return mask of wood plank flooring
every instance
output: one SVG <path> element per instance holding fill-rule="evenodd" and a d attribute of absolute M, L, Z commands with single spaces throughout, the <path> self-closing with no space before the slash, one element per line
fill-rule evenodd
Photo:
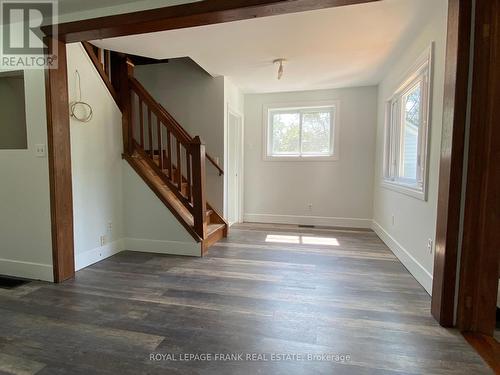
<path fill-rule="evenodd" d="M 458 332 L 440 327 L 430 315 L 430 297 L 373 232 L 300 229 L 295 227 L 243 224 L 232 227 L 229 237 L 213 246 L 205 258 L 191 258 L 132 252 L 123 252 L 78 272 L 75 279 L 59 285 L 33 282 L 11 290 L 0 290 L 0 373 L 29 374 L 377 374 L 488 374 L 492 372 Z M 243 354 L 242 360 L 181 361 L 181 355 L 190 354 Z M 277 360 L 276 354 L 302 355 L 299 360 Z M 169 360 L 150 360 L 151 353 L 167 355 Z M 248 354 L 261 361 L 246 360 Z M 327 354 L 344 355 L 337 359 Z M 318 355 L 312 362 L 309 355 Z"/>

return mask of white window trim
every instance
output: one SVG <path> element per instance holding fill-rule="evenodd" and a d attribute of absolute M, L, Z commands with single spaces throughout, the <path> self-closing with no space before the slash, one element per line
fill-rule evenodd
<path fill-rule="evenodd" d="M 430 150 L 430 141 L 432 110 L 433 77 L 434 41 L 430 46 L 426 49 L 411 68 L 400 81 L 402 82 L 392 96 L 386 100 L 385 113 L 384 148 L 382 181 L 381 186 L 388 189 L 425 201 L 428 199 L 428 185 Z M 422 145 L 421 158 L 421 178 L 422 182 L 417 184 L 405 182 L 403 179 L 394 180 L 386 176 L 393 174 L 389 170 L 395 167 L 394 165 L 388 166 L 388 163 L 389 131 L 394 131 L 390 123 L 393 115 L 393 99 L 397 96 L 402 94 L 405 90 L 410 88 L 411 84 L 420 76 L 420 71 L 422 67 L 428 61 L 428 88 L 423 101 L 426 108 L 426 114 L 423 118 L 424 123 L 422 128 L 423 132 L 420 137 L 425 136 L 425 141 Z M 399 154 L 398 150 L 391 149 L 391 153 Z"/>
<path fill-rule="evenodd" d="M 263 117 L 263 127 L 262 131 L 263 135 L 262 152 L 263 161 L 304 162 L 338 161 L 340 153 L 339 145 L 340 123 L 340 100 L 330 100 L 328 101 L 309 101 L 295 102 L 275 103 L 265 104 L 262 111 Z M 333 148 L 333 154 L 328 156 L 309 155 L 291 156 L 286 155 L 282 156 L 271 155 L 268 153 L 269 143 L 269 112 L 273 110 L 309 109 L 320 108 L 323 107 L 335 107 L 335 116 L 333 120 L 333 130 L 332 132 L 333 140 L 332 144 Z"/>

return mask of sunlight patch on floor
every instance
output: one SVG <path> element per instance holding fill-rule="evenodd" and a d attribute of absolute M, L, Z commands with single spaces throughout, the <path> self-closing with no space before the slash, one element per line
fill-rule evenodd
<path fill-rule="evenodd" d="M 278 243 L 303 244 L 308 245 L 314 245 L 335 246 L 339 246 L 339 242 L 336 238 L 324 237 L 301 236 L 295 235 L 267 235 L 265 242 Z"/>

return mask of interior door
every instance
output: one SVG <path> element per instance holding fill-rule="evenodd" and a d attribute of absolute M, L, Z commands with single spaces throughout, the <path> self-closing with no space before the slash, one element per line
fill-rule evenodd
<path fill-rule="evenodd" d="M 240 179 L 241 163 L 242 141 L 241 142 L 242 121 L 241 116 L 233 112 L 229 111 L 228 116 L 228 220 L 230 225 L 231 225 L 240 221 L 240 209 L 241 187 Z"/>

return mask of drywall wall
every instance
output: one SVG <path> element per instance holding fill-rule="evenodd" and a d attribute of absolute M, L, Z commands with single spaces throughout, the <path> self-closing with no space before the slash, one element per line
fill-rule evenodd
<path fill-rule="evenodd" d="M 122 240 L 125 236 L 123 225 L 122 161 L 121 155 L 123 147 L 122 134 L 122 116 L 120 111 L 87 54 L 80 43 L 67 44 L 69 97 L 71 102 L 77 100 L 79 94 L 77 77 L 75 72 L 78 71 L 80 76 L 82 100 L 88 103 L 93 108 L 93 118 L 88 122 L 84 123 L 72 118 L 70 122 L 72 163 L 75 264 L 77 270 L 87 266 L 119 251 L 123 250 Z"/>
<path fill-rule="evenodd" d="M 47 141 L 45 99 L 45 81 L 44 70 L 26 70 L 24 80 L 26 120 L 28 140 L 28 148 L 24 150 L 0 150 L 0 173 L 1 177 L 0 192 L 0 274 L 52 281 L 53 277 L 49 180 L 48 160 L 46 154 L 38 158 L 35 151 L 35 145 L 41 145 L 46 149 Z"/>
<path fill-rule="evenodd" d="M 377 111 L 377 87 L 363 87 L 358 88 L 267 94 L 253 94 L 245 95 L 245 162 L 244 166 L 245 182 L 244 217 L 245 221 L 354 227 L 370 228 L 372 216 L 373 182 L 373 156 L 375 152 L 375 138 Z M 313 105 L 316 101 L 339 100 L 339 115 L 337 123 L 340 128 L 340 156 L 338 161 L 263 161 L 263 106 L 275 103 L 284 104 L 288 103 Z"/>
<path fill-rule="evenodd" d="M 395 57 L 392 64 L 388 69 L 388 74 L 379 86 L 379 93 L 377 139 L 377 145 L 375 162 L 374 201 L 374 224 L 373 228 L 426 290 L 431 293 L 434 254 L 427 249 L 427 243 L 430 238 L 434 243 L 435 235 L 437 208 L 438 178 L 442 123 L 447 9 L 447 0 L 438 0 L 433 6 L 433 12 L 426 25 L 422 25 L 421 31 L 400 55 Z M 429 47 L 432 41 L 435 41 L 434 52 L 434 68 L 430 131 L 430 156 L 428 186 L 428 200 L 424 201 L 390 190 L 381 186 L 383 171 L 383 158 L 385 115 L 385 102 L 399 86 L 405 75 L 412 66 L 417 58 Z M 394 225 L 392 220 L 394 215 Z"/>
<path fill-rule="evenodd" d="M 193 256 L 201 256 L 201 246 L 191 236 L 133 169 L 125 160 L 123 164 L 124 210 L 124 221 L 126 236 L 124 240 L 124 248 L 128 250 Z"/>
<path fill-rule="evenodd" d="M 193 136 L 199 135 L 206 145 L 206 151 L 213 157 L 218 159 L 220 165 L 224 166 L 224 130 L 225 126 L 224 113 L 224 77 L 214 78 L 208 74 L 189 58 L 181 58 L 179 59 L 171 59 L 168 63 L 138 66 L 135 69 L 135 76 L 153 96 L 159 102 L 164 106 L 181 125 Z M 217 170 L 207 161 L 207 199 L 218 211 L 223 212 L 224 190 L 224 177 L 219 176 Z"/>
<path fill-rule="evenodd" d="M 0 112 L 0 122 L 3 126 L 0 126 L 0 149 L 27 149 L 27 143 L 26 119 L 25 102 L 24 79 L 23 70 L 10 73 L 0 73 L 0 103 L 2 103 L 2 109 Z"/>

